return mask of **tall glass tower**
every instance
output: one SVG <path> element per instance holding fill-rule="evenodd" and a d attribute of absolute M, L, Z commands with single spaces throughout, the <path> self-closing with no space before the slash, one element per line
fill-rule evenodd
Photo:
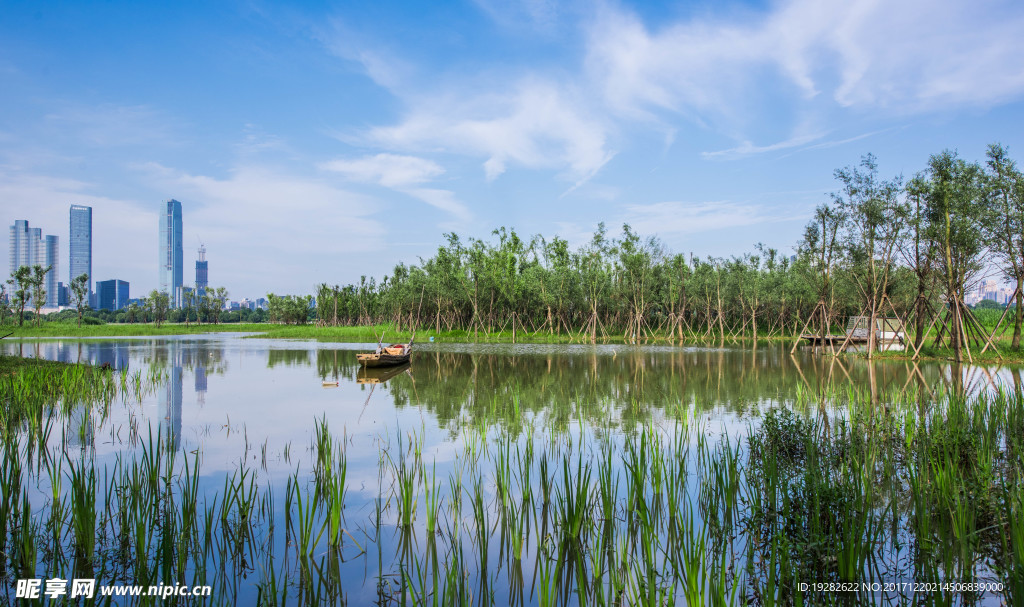
<path fill-rule="evenodd" d="M 45 276 L 46 307 L 57 307 L 59 298 L 58 286 L 59 258 L 59 240 L 57 236 L 48 234 L 45 238 L 45 257 L 43 265 L 45 267 L 49 266 L 50 270 Z"/>
<path fill-rule="evenodd" d="M 12 277 L 19 266 L 26 265 L 31 265 L 30 244 L 30 232 L 27 220 L 16 220 L 10 228 L 10 240 L 9 259 L 10 263 L 9 274 Z"/>
<path fill-rule="evenodd" d="M 206 259 L 206 251 L 205 246 L 201 245 L 198 251 L 198 258 L 196 262 L 196 271 L 195 286 L 197 295 L 202 296 L 204 295 L 208 286 L 208 263 Z"/>
<path fill-rule="evenodd" d="M 160 225 L 159 264 L 159 279 L 160 291 L 169 294 L 172 307 L 179 307 L 181 303 L 181 288 L 183 284 L 183 245 L 182 210 L 180 201 L 172 199 L 161 203 Z"/>
<path fill-rule="evenodd" d="M 92 208 L 88 206 L 76 205 L 70 206 L 69 263 L 69 279 L 68 283 L 69 289 L 75 277 L 86 274 L 90 277 L 87 283 L 88 293 L 92 293 Z"/>

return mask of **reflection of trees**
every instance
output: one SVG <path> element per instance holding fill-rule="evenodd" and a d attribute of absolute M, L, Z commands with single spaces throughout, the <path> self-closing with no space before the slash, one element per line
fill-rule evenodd
<path fill-rule="evenodd" d="M 937 386 L 948 382 L 951 375 L 947 367 L 898 361 L 870 361 L 851 357 L 825 357 L 802 353 L 792 358 L 784 348 L 762 348 L 755 351 L 686 349 L 571 350 L 547 353 L 517 353 L 507 352 L 481 353 L 451 352 L 417 352 L 411 365 L 415 381 L 402 373 L 386 383 L 396 407 L 422 405 L 436 415 L 440 424 L 456 429 L 466 423 L 499 424 L 514 432 L 521 425 L 521 413 L 530 413 L 555 426 L 564 426 L 579 418 L 595 424 L 613 423 L 627 428 L 659 416 L 672 417 L 691 410 L 698 412 L 721 408 L 742 415 L 755 415 L 764 404 L 794 400 L 799 393 L 814 395 L 825 390 L 845 390 L 851 385 L 882 398 L 908 387 Z M 317 350 L 317 369 L 321 379 L 354 379 L 359 368 L 352 350 Z"/>
<path fill-rule="evenodd" d="M 268 352 L 268 368 L 273 368 L 279 365 L 294 366 L 310 366 L 309 350 L 292 350 L 270 349 Z"/>

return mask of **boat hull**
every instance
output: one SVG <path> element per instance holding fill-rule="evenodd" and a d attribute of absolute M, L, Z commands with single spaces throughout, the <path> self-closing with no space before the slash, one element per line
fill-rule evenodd
<path fill-rule="evenodd" d="M 411 353 L 403 355 L 394 355 L 385 353 L 377 354 L 370 353 L 368 354 L 357 354 L 357 359 L 360 364 L 367 368 L 371 368 L 395 366 L 404 364 L 410 362 Z"/>

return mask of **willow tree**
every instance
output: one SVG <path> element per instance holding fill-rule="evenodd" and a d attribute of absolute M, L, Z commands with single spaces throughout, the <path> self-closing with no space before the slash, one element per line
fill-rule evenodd
<path fill-rule="evenodd" d="M 24 309 L 30 298 L 32 283 L 32 272 L 30 266 L 20 266 L 15 271 L 7 282 L 11 287 L 12 305 L 17 311 L 18 324 L 22 327 L 24 319 Z"/>
<path fill-rule="evenodd" d="M 968 281 L 982 269 L 982 256 L 986 249 L 980 217 L 984 216 L 985 204 L 982 167 L 976 163 L 969 163 L 958 157 L 957 153 L 947 150 L 930 157 L 925 174 L 928 181 L 926 196 L 927 203 L 926 214 L 929 235 L 937 249 L 937 263 L 948 311 L 945 325 L 956 362 L 962 361 L 967 335 L 963 298 Z M 939 344 L 944 332 L 940 330 L 935 342 Z"/>
<path fill-rule="evenodd" d="M 627 306 L 627 322 L 625 332 L 626 336 L 633 335 L 636 341 L 645 338 L 649 329 L 646 319 L 648 306 L 650 306 L 655 266 L 659 264 L 664 254 L 664 249 L 654 236 L 645 240 L 635 233 L 628 224 L 623 224 L 623 236 L 618 244 L 617 270 L 621 294 Z"/>
<path fill-rule="evenodd" d="M 916 296 L 911 306 L 915 324 L 914 350 L 920 349 L 928 329 L 928 319 L 931 315 L 930 296 L 936 285 L 935 274 L 935 264 L 937 253 L 936 242 L 930 235 L 927 217 L 927 201 L 929 189 L 929 182 L 923 174 L 917 174 L 905 186 L 909 214 L 902 244 L 901 251 L 904 262 L 914 275 L 916 286 Z"/>
<path fill-rule="evenodd" d="M 88 287 L 89 275 L 86 273 L 82 273 L 71 281 L 70 288 L 73 302 L 77 311 L 78 325 L 80 328 L 84 311 L 88 306 L 88 299 L 89 291 Z"/>
<path fill-rule="evenodd" d="M 33 306 L 35 315 L 34 319 L 37 327 L 41 325 L 40 311 L 46 302 L 47 294 L 45 287 L 45 276 L 52 270 L 52 266 L 48 266 L 44 267 L 39 264 L 32 266 L 31 286 Z"/>
<path fill-rule="evenodd" d="M 990 144 L 987 151 L 986 172 L 986 193 L 988 216 L 984 222 L 985 233 L 992 254 L 1006 278 L 1016 283 L 1015 313 L 1014 332 L 1011 346 L 1019 349 L 1024 315 L 1024 178 L 1009 155 L 1007 149 L 1000 144 Z"/>
<path fill-rule="evenodd" d="M 859 167 L 848 167 L 836 170 L 834 175 L 843 185 L 841 192 L 832 195 L 835 206 L 843 216 L 842 230 L 842 245 L 849 263 L 849 274 L 861 294 L 863 309 L 868 314 L 869 324 L 867 351 L 870 359 L 876 346 L 876 333 L 874 329 L 888 289 L 892 272 L 895 267 L 901 233 L 905 226 L 909 211 L 900 195 L 903 189 L 902 177 L 896 177 L 890 180 L 879 179 L 877 161 L 873 155 L 868 154 L 862 157 Z"/>
<path fill-rule="evenodd" d="M 575 264 L 578 270 L 590 311 L 587 322 L 583 330 L 584 334 L 589 333 L 591 343 L 596 343 L 597 327 L 601 326 L 602 336 L 606 335 L 605 327 L 601 322 L 599 312 L 599 306 L 609 295 L 611 291 L 611 279 L 613 272 L 608 259 L 614 249 L 614 244 L 607 239 L 605 226 L 602 221 L 593 235 L 590 243 L 578 254 Z"/>
<path fill-rule="evenodd" d="M 830 328 L 831 319 L 835 308 L 835 274 L 837 261 L 840 251 L 839 230 L 845 219 L 842 211 L 826 204 L 818 206 L 812 219 L 806 226 L 804 236 L 798 247 L 799 255 L 805 260 L 808 277 L 817 297 L 817 302 L 804 327 L 812 326 L 817 317 L 819 338 L 823 341 Z"/>

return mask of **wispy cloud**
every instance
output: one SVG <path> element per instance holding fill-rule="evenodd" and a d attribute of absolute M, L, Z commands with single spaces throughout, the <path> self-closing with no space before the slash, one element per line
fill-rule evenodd
<path fill-rule="evenodd" d="M 744 141 L 740 146 L 723 150 L 708 152 L 702 152 L 702 156 L 706 158 L 728 159 L 732 159 L 750 155 L 800 147 L 817 140 L 822 136 L 818 134 L 812 134 L 793 137 L 787 140 L 768 145 L 760 146 L 755 145 L 748 141 Z"/>
<path fill-rule="evenodd" d="M 450 190 L 420 187 L 445 173 L 444 169 L 438 164 L 429 160 L 413 156 L 382 153 L 355 159 L 336 159 L 319 165 L 321 169 L 338 173 L 353 181 L 365 183 L 374 183 L 413 197 L 454 216 L 459 221 L 470 221 L 471 214 L 467 207 L 457 200 L 455 193 Z"/>
<path fill-rule="evenodd" d="M 433 161 L 413 156 L 382 153 L 355 159 L 337 159 L 319 164 L 322 169 L 336 172 L 352 180 L 367 183 L 377 183 L 388 188 L 401 188 L 423 183 L 443 174 L 445 169 Z"/>
<path fill-rule="evenodd" d="M 589 115 L 584 104 L 575 98 L 578 92 L 546 79 L 529 77 L 521 80 L 502 90 L 484 93 L 469 92 L 473 87 L 467 82 L 464 89 L 445 91 L 430 98 L 424 96 L 417 99 L 404 119 L 395 125 L 371 128 L 365 135 L 366 142 L 388 149 L 423 151 L 441 150 L 484 157 L 483 168 L 487 179 L 492 180 L 503 174 L 511 163 L 528 168 L 561 170 L 569 180 L 576 182 L 590 178 L 614 155 L 607 148 L 607 126 L 599 119 Z"/>
<path fill-rule="evenodd" d="M 173 126 L 175 122 L 162 111 L 147 105 L 127 105 L 105 104 L 93 106 L 67 104 L 63 107 L 43 116 L 43 123 L 52 137 L 76 139 L 89 146 L 97 147 L 170 145 L 181 143 L 182 139 Z"/>
<path fill-rule="evenodd" d="M 1024 72 L 1016 58 L 1024 54 L 1024 17 L 1012 2 L 996 0 L 968 5 L 954 0 L 922 0 L 894 3 L 860 0 L 843 3 L 793 0 L 776 4 L 763 13 L 731 14 L 724 18 L 707 17 L 671 23 L 657 29 L 648 28 L 635 14 L 616 5 L 606 4 L 589 27 L 587 66 L 592 79 L 600 84 L 611 107 L 625 115 L 641 115 L 657 109 L 721 120 L 740 119 L 732 114 L 737 108 L 751 108 L 749 96 L 756 86 L 763 96 L 766 77 L 772 77 L 806 103 L 824 93 L 839 107 L 884 108 L 899 113 L 945 109 L 952 105 L 988 106 L 1024 93 Z"/>
<path fill-rule="evenodd" d="M 726 201 L 689 202 L 675 201 L 667 201 L 650 204 L 626 205 L 626 213 L 622 219 L 622 223 L 629 223 L 638 233 L 656 235 L 666 237 L 701 233 L 738 227 L 804 218 L 804 213 L 796 214 L 769 209 L 761 205 Z"/>

